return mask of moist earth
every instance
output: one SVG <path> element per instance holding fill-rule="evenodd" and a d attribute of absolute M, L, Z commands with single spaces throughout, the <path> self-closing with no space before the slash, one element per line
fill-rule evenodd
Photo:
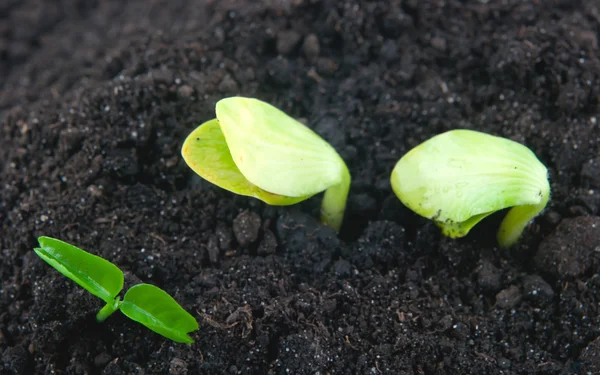
<path fill-rule="evenodd" d="M 397 0 L 393 1 L 272 0 L 256 1 L 77 1 L 5 0 L 0 3 L 0 245 L 0 374 L 591 374 L 600 372 L 600 124 L 599 4 L 596 0 L 498 1 Z M 320 196 L 293 207 L 275 208 L 250 198 L 235 196 L 200 179 L 183 162 L 179 152 L 184 138 L 199 124 L 213 117 L 216 100 L 235 95 L 258 97 L 298 118 L 330 142 L 347 162 L 353 176 L 345 221 L 339 236 L 317 222 Z M 455 128 L 473 129 L 513 139 L 530 147 L 548 168 L 553 193 L 546 211 L 529 226 L 519 244 L 507 250 L 496 247 L 495 234 L 503 212 L 485 219 L 465 238 L 454 240 L 442 237 L 435 225 L 405 209 L 391 191 L 388 177 L 396 161 L 414 146 L 436 134 Z M 126 286 L 145 281 L 165 289 L 200 321 L 193 345 L 175 344 L 117 313 L 100 325 L 93 319 L 102 303 L 40 260 L 32 250 L 39 235 L 58 237 L 112 261 L 125 271 Z"/>

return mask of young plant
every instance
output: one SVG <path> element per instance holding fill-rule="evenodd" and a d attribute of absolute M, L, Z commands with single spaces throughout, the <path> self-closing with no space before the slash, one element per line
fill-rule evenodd
<path fill-rule="evenodd" d="M 45 261 L 60 272 L 94 295 L 103 300 L 106 304 L 96 315 L 97 322 L 102 322 L 118 309 L 129 318 L 140 323 L 155 332 L 174 341 L 182 343 L 194 343 L 193 339 L 186 334 L 199 328 L 197 321 L 188 313 L 169 295 L 158 287 L 148 284 L 139 284 L 132 287 L 127 291 L 122 300 L 117 296 L 123 288 L 124 278 L 123 272 L 113 264 L 104 259 L 89 253 L 72 245 L 56 239 L 42 236 L 38 238 L 40 248 L 34 248 L 35 252 Z"/>
<path fill-rule="evenodd" d="M 269 104 L 253 98 L 231 97 L 219 101 L 216 105 L 216 118 L 203 123 L 188 136 L 182 147 L 182 156 L 189 167 L 207 181 L 236 194 L 257 198 L 271 205 L 293 205 L 325 190 L 321 208 L 321 221 L 339 232 L 342 222 L 351 179 L 347 166 L 332 146 L 306 126 Z"/>
<path fill-rule="evenodd" d="M 454 130 L 436 136 L 417 146 L 400 159 L 393 170 L 391 177 L 392 188 L 403 204 L 421 216 L 432 219 L 441 228 L 444 235 L 454 238 L 465 236 L 473 226 L 492 213 L 506 208 L 512 207 L 504 219 L 497 234 L 497 239 L 501 247 L 507 247 L 517 242 L 527 223 L 541 212 L 549 201 L 550 189 L 546 168 L 528 148 L 514 141 L 470 130 Z"/>

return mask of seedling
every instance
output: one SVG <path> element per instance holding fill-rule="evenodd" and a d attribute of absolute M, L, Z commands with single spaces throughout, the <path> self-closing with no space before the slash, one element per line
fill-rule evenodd
<path fill-rule="evenodd" d="M 174 341 L 182 343 L 193 343 L 193 339 L 186 334 L 199 328 L 197 321 L 178 304 L 173 298 L 160 288 L 149 284 L 139 284 L 132 287 L 127 291 L 122 300 L 117 296 L 123 288 L 124 278 L 123 272 L 113 264 L 104 259 L 57 239 L 42 236 L 38 238 L 40 248 L 34 248 L 35 252 L 45 261 L 65 276 L 69 278 L 94 295 L 103 300 L 106 304 L 96 315 L 97 322 L 102 322 L 118 309 L 129 318 L 140 323 L 155 332 Z"/>
<path fill-rule="evenodd" d="M 219 101 L 216 105 L 216 118 L 203 123 L 188 136 L 182 147 L 182 156 L 189 167 L 207 181 L 236 194 L 253 197 L 272 205 L 284 206 L 301 202 L 320 192 L 325 191 L 321 207 L 321 221 L 339 232 L 342 222 L 351 179 L 347 166 L 332 146 L 306 126 L 269 104 L 253 98 L 231 97 Z"/>
<path fill-rule="evenodd" d="M 391 177 L 392 188 L 403 204 L 418 214 L 434 221 L 442 230 L 443 234 L 453 238 L 465 236 L 473 226 L 492 213 L 506 208 L 512 207 L 501 223 L 497 236 L 500 246 L 507 247 L 517 242 L 526 225 L 543 210 L 549 200 L 550 188 L 546 168 L 528 148 L 514 141 L 470 130 L 454 130 L 436 136 L 417 146 L 400 159 L 393 170 Z"/>

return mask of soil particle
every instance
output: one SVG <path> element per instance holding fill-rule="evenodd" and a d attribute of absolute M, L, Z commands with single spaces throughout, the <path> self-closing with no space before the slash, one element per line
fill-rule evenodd
<path fill-rule="evenodd" d="M 193 94 L 194 90 L 191 86 L 187 85 L 182 85 L 182 86 L 178 88 L 178 93 L 183 97 L 188 98 Z"/>
<path fill-rule="evenodd" d="M 543 306 L 549 303 L 553 298 L 555 294 L 552 288 L 541 276 L 537 275 L 526 275 L 523 281 L 523 293 L 527 299 L 538 305 Z"/>
<path fill-rule="evenodd" d="M 320 51 L 320 47 L 319 40 L 317 35 L 311 33 L 305 37 L 303 43 L 302 48 L 305 55 L 310 61 L 315 61 L 319 57 Z"/>
<path fill-rule="evenodd" d="M 219 262 L 220 251 L 219 250 L 218 244 L 218 240 L 216 236 L 211 236 L 208 241 L 207 247 L 208 255 L 209 259 L 211 263 L 216 264 Z"/>
<path fill-rule="evenodd" d="M 587 272 L 592 272 L 597 273 L 600 265 L 600 217 L 577 217 L 563 220 L 559 225 L 553 234 L 548 237 L 540 244 L 534 259 L 536 265 L 541 272 L 546 272 L 559 279 L 566 278 L 578 277 Z"/>
<path fill-rule="evenodd" d="M 264 231 L 263 237 L 258 247 L 257 251 L 258 255 L 270 255 L 276 253 L 277 244 L 277 240 L 275 236 L 271 230 L 268 229 Z"/>
<path fill-rule="evenodd" d="M 502 286 L 501 281 L 501 276 L 500 270 L 493 265 L 490 261 L 484 260 L 481 264 L 478 273 L 478 283 L 482 289 L 491 292 L 498 292 Z"/>
<path fill-rule="evenodd" d="M 235 219 L 233 223 L 233 232 L 237 241 L 241 245 L 239 246 L 245 247 L 253 243 L 258 240 L 259 233 L 261 226 L 261 219 L 259 215 L 253 212 L 247 210 L 240 213 Z"/>
<path fill-rule="evenodd" d="M 271 60 L 268 64 L 267 69 L 269 77 L 274 85 L 279 87 L 284 88 L 290 87 L 293 83 L 294 77 L 297 73 L 295 65 L 286 58 L 279 56 L 276 58 Z"/>
<path fill-rule="evenodd" d="M 227 74 L 223 78 L 218 87 L 221 92 L 227 93 L 232 92 L 236 92 L 238 89 L 238 85 L 237 83 L 231 75 Z"/>
<path fill-rule="evenodd" d="M 600 188 L 600 156 L 590 160 L 583 165 L 581 172 L 582 185 L 585 187 L 594 188 Z"/>
<path fill-rule="evenodd" d="M 522 298 L 522 294 L 518 286 L 513 285 L 499 292 L 496 296 L 496 305 L 501 308 L 505 309 L 509 309 L 514 307 L 520 302 Z"/>
<path fill-rule="evenodd" d="M 341 259 L 334 262 L 333 267 L 333 272 L 338 276 L 342 278 L 343 278 L 347 277 L 351 275 L 352 268 L 351 264 L 347 261 L 343 259 Z"/>
<path fill-rule="evenodd" d="M 94 358 L 94 365 L 99 368 L 104 368 L 111 360 L 112 359 L 110 355 L 106 352 L 103 352 L 99 354 Z"/>
<path fill-rule="evenodd" d="M 453 319 L 451 315 L 446 315 L 442 317 L 437 324 L 438 328 L 443 331 L 445 331 L 451 328 L 453 324 Z"/>
<path fill-rule="evenodd" d="M 440 37 L 435 37 L 431 39 L 431 45 L 436 49 L 443 52 L 444 50 L 445 52 L 446 48 L 447 44 L 445 39 Z"/>
<path fill-rule="evenodd" d="M 219 221 L 215 230 L 215 234 L 218 240 L 218 245 L 221 251 L 226 251 L 231 250 L 233 242 L 233 237 L 232 228 L 224 223 Z"/>
<path fill-rule="evenodd" d="M 169 366 L 169 375 L 187 375 L 188 373 L 188 366 L 186 362 L 182 359 L 178 358 L 173 358 L 170 363 Z"/>
<path fill-rule="evenodd" d="M 297 32 L 293 30 L 286 30 L 279 33 L 278 32 L 276 46 L 278 53 L 283 55 L 287 55 L 291 53 L 295 48 L 298 44 L 302 36 Z"/>

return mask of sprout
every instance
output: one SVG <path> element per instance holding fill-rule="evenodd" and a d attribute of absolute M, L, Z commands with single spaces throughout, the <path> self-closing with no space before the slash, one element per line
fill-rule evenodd
<path fill-rule="evenodd" d="M 285 206 L 303 201 L 325 190 L 321 208 L 321 221 L 339 232 L 342 222 L 351 179 L 347 166 L 332 146 L 307 127 L 269 104 L 253 98 L 233 97 L 220 100 L 216 106 L 216 119 L 208 121 L 196 128 L 187 138 L 182 147 L 182 156 L 191 169 L 209 182 L 234 193 L 259 199 L 271 205 Z"/>
<path fill-rule="evenodd" d="M 550 189 L 546 168 L 528 148 L 514 141 L 470 130 L 453 130 L 434 137 L 414 148 L 398 161 L 391 175 L 392 188 L 403 204 L 421 216 L 431 219 L 441 228 L 444 235 L 454 238 L 465 236 L 473 226 L 492 213 L 513 206 L 504 219 L 497 234 L 497 239 L 501 247 L 507 247 L 517 242 L 527 223 L 541 212 L 549 201 Z"/>
<path fill-rule="evenodd" d="M 97 322 L 102 322 L 118 309 L 131 319 L 140 323 L 155 332 L 174 341 L 182 343 L 194 343 L 187 333 L 198 329 L 198 322 L 188 313 L 169 295 L 158 287 L 148 284 L 138 284 L 129 289 L 122 300 L 117 296 L 123 288 L 124 278 L 123 272 L 113 264 L 104 259 L 62 241 L 48 237 L 38 237 L 40 247 L 33 250 L 45 261 L 60 272 L 94 295 L 103 300 L 106 304 L 96 315 Z"/>

